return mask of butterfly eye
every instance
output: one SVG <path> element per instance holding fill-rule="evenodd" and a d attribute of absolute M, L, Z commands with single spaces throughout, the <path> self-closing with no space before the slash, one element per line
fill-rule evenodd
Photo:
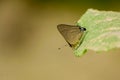
<path fill-rule="evenodd" d="M 82 28 L 84 29 L 85 32 L 86 30 L 86 28 Z"/>

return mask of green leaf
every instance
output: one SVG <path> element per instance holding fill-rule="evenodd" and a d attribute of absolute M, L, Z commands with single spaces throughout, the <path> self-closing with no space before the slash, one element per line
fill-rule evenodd
<path fill-rule="evenodd" d="M 80 56 L 86 53 L 87 50 L 93 50 L 97 52 L 106 51 L 116 48 L 120 48 L 120 14 L 119 12 L 107 11 L 100 11 L 92 9 L 88 9 L 84 15 L 79 19 L 81 20 L 78 20 L 77 25 L 84 27 L 88 30 L 85 32 L 84 39 L 80 45 L 79 43 L 79 47 L 75 49 L 74 48 L 74 52 L 76 56 Z"/>

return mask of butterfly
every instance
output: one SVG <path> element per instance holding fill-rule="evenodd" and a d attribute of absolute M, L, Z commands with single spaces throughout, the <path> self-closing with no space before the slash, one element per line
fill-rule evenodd
<path fill-rule="evenodd" d="M 84 31 L 86 31 L 86 28 L 80 26 L 70 25 L 64 24 L 60 24 L 56 26 L 58 27 L 57 28 L 58 30 L 64 38 L 69 45 L 69 46 L 73 48 L 77 46 L 76 45 L 80 43 L 80 40 L 83 35 Z"/>

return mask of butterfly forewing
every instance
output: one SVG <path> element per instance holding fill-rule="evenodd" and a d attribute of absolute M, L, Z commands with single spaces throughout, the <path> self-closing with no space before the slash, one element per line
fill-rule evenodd
<path fill-rule="evenodd" d="M 81 31 L 79 26 L 75 26 L 63 24 L 58 25 L 57 27 L 59 31 L 65 39 L 70 45 L 72 47 L 76 45 L 79 41 L 83 33 L 83 31 Z"/>

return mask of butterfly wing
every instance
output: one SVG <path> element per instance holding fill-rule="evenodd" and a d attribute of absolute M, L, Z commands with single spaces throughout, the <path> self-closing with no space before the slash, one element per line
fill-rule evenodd
<path fill-rule="evenodd" d="M 75 46 L 79 41 L 81 37 L 82 36 L 84 31 L 81 30 L 79 26 L 75 26 L 63 24 L 58 25 L 57 27 L 59 31 L 68 43 L 71 47 Z"/>

